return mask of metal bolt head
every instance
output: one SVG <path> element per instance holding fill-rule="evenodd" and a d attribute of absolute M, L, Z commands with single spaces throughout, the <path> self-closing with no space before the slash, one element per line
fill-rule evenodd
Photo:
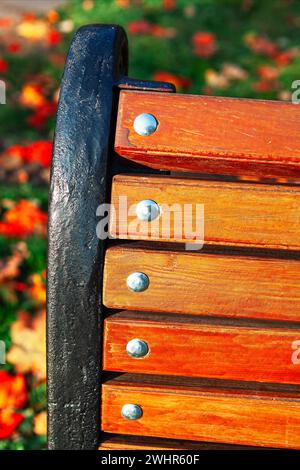
<path fill-rule="evenodd" d="M 137 216 L 140 220 L 149 222 L 157 218 L 160 214 L 160 208 L 158 204 L 155 201 L 151 200 L 144 200 L 140 202 L 139 202 L 136 207 L 136 212 Z"/>
<path fill-rule="evenodd" d="M 149 350 L 148 346 L 146 342 L 137 338 L 136 338 L 129 341 L 126 346 L 126 351 L 131 357 L 136 358 L 142 358 L 146 356 L 148 354 Z"/>
<path fill-rule="evenodd" d="M 156 131 L 158 124 L 157 120 L 156 119 L 152 114 L 142 113 L 135 118 L 133 127 L 136 133 L 142 136 L 148 136 L 152 134 Z"/>
<path fill-rule="evenodd" d="M 125 404 L 122 408 L 121 413 L 123 417 L 124 418 L 128 420 L 137 420 L 141 418 L 143 413 L 142 409 L 139 405 L 133 404 Z"/>
<path fill-rule="evenodd" d="M 142 292 L 146 290 L 148 288 L 149 284 L 149 279 L 147 275 L 141 272 L 134 272 L 127 277 L 127 286 L 131 291 L 136 292 Z"/>

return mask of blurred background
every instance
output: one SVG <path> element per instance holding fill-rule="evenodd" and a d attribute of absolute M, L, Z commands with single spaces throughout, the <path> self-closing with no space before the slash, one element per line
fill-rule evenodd
<path fill-rule="evenodd" d="M 66 55 L 72 36 L 79 26 L 90 23 L 115 23 L 123 25 L 129 35 L 130 75 L 137 78 L 174 82 L 179 93 L 189 93 L 285 100 L 291 100 L 291 83 L 300 78 L 300 2 L 296 0 L 71 0 L 0 0 L 0 85 L 6 89 L 6 104 L 0 104 L 0 339 L 6 350 L 6 363 L 0 366 L 0 449 L 43 449 L 46 445 L 45 328 L 45 298 L 47 202 L 53 131 L 60 83 Z"/>

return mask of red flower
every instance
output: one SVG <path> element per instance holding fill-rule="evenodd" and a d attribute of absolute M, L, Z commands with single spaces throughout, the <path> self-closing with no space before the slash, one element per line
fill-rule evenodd
<path fill-rule="evenodd" d="M 51 29 L 47 36 L 47 41 L 49 45 L 54 46 L 60 43 L 62 39 L 62 37 L 60 33 L 56 30 L 53 29 L 52 31 Z"/>
<path fill-rule="evenodd" d="M 8 52 L 12 53 L 16 53 L 20 51 L 22 47 L 20 43 L 15 42 L 11 42 L 13 43 L 8 44 L 7 48 Z"/>
<path fill-rule="evenodd" d="M 214 34 L 205 32 L 196 32 L 192 38 L 194 49 L 195 54 L 201 57 L 206 58 L 210 57 L 215 54 L 217 48 L 215 36 Z"/>
<path fill-rule="evenodd" d="M 257 72 L 259 76 L 262 80 L 271 81 L 272 81 L 278 78 L 279 72 L 277 68 L 271 66 L 265 65 L 263 66 L 258 67 Z"/>
<path fill-rule="evenodd" d="M 274 59 L 276 63 L 280 66 L 286 66 L 290 64 L 299 54 L 299 52 L 295 49 L 291 49 L 291 50 L 283 52 L 280 52 L 280 53 L 276 55 L 275 59 Z"/>
<path fill-rule="evenodd" d="M 278 46 L 267 38 L 259 36 L 257 36 L 254 34 L 249 34 L 245 37 L 245 41 L 252 51 L 258 54 L 264 55 L 268 57 L 273 58 L 279 53 L 279 49 Z"/>
<path fill-rule="evenodd" d="M 16 145 L 9 147 L 5 152 L 6 155 L 19 158 L 25 163 L 38 163 L 42 166 L 47 167 L 51 164 L 52 150 L 53 145 L 51 141 L 38 141 L 30 144 L 26 146 Z"/>
<path fill-rule="evenodd" d="M 28 397 L 26 389 L 26 385 L 24 377 L 20 373 L 14 376 L 10 375 L 7 371 L 1 369 L 0 374 L 0 409 L 11 408 L 21 408 L 27 403 Z"/>
<path fill-rule="evenodd" d="M 128 24 L 128 30 L 130 34 L 137 35 L 150 35 L 158 37 L 173 37 L 176 33 L 176 31 L 172 28 L 166 28 L 161 26 L 157 24 L 152 24 L 145 20 L 137 20 L 139 21 L 135 21 Z"/>
<path fill-rule="evenodd" d="M 30 126 L 38 129 L 43 127 L 45 124 L 45 118 L 38 112 L 27 118 L 27 122 Z"/>
<path fill-rule="evenodd" d="M 25 161 L 32 163 L 39 163 L 45 167 L 49 167 L 51 162 L 53 145 L 51 141 L 39 141 L 31 143 L 27 146 L 26 153 L 26 157 Z"/>
<path fill-rule="evenodd" d="M 15 145 L 6 149 L 5 154 L 13 157 L 17 157 L 23 160 L 24 161 L 26 157 L 26 147 L 24 146 L 19 145 Z"/>
<path fill-rule="evenodd" d="M 278 69 L 275 67 L 267 65 L 263 66 L 261 66 L 257 68 L 257 72 L 260 78 L 257 82 L 253 83 L 252 87 L 255 91 L 264 93 L 265 92 L 275 91 L 279 89 L 280 86 L 278 80 L 277 80 L 279 73 Z"/>
<path fill-rule="evenodd" d="M 58 22 L 60 17 L 58 12 L 55 10 L 50 10 L 47 14 L 47 18 L 49 22 L 53 24 L 53 23 L 57 23 Z"/>
<path fill-rule="evenodd" d="M 163 8 L 166 10 L 174 10 L 176 7 L 176 0 L 163 0 Z"/>
<path fill-rule="evenodd" d="M 57 102 L 51 101 L 53 102 L 47 102 L 38 107 L 33 115 L 28 118 L 27 120 L 29 124 L 30 125 L 36 128 L 40 128 L 44 126 L 47 120 L 56 113 L 57 106 Z"/>
<path fill-rule="evenodd" d="M 26 385 L 25 380 L 22 374 L 18 374 L 13 376 L 2 370 L 0 373 L 0 439 L 5 439 L 9 438 L 24 419 L 22 415 L 15 410 L 25 407 L 24 406 L 28 400 L 28 395 L 26 389 Z"/>
<path fill-rule="evenodd" d="M 19 99 L 19 102 L 24 106 L 30 108 L 35 109 L 45 104 L 46 100 L 43 94 L 43 88 L 40 84 L 30 83 L 26 83 L 22 88 Z"/>
<path fill-rule="evenodd" d="M 173 28 L 165 28 L 159 25 L 155 25 L 154 23 L 151 28 L 151 33 L 149 33 L 153 36 L 164 38 L 173 37 L 176 35 L 176 30 Z"/>
<path fill-rule="evenodd" d="M 12 411 L 0 410 L 0 439 L 6 439 L 10 437 L 18 426 L 19 426 L 24 419 L 24 417 L 20 414 Z"/>
<path fill-rule="evenodd" d="M 0 28 L 6 28 L 12 26 L 13 22 L 14 21 L 10 18 L 6 17 L 7 18 L 0 18 Z"/>
<path fill-rule="evenodd" d="M 15 290 L 19 292 L 23 292 L 27 290 L 28 287 L 26 283 L 22 282 L 15 282 L 14 286 Z"/>
<path fill-rule="evenodd" d="M 148 21 L 144 20 L 138 20 L 128 24 L 128 30 L 130 34 L 137 35 L 142 35 L 151 34 L 152 30 L 152 26 Z"/>
<path fill-rule="evenodd" d="M 16 206 L 4 213 L 3 222 L 0 222 L 0 234 L 9 237 L 24 237 L 32 235 L 36 233 L 45 235 L 46 230 L 47 214 L 40 210 L 34 202 L 26 200 L 20 200 L 16 205 Z"/>
<path fill-rule="evenodd" d="M 31 13 L 24 13 L 22 16 L 22 18 L 24 21 L 33 22 L 37 19 L 37 16 L 35 14 Z"/>
<path fill-rule="evenodd" d="M 4 59 L 0 58 L 0 73 L 6 73 L 8 69 L 8 65 L 6 61 Z"/>
<path fill-rule="evenodd" d="M 254 83 L 253 83 L 252 87 L 255 91 L 263 93 L 266 92 L 276 91 L 278 88 L 278 83 L 273 81 L 267 80 L 261 80 Z"/>
<path fill-rule="evenodd" d="M 177 89 L 178 90 L 189 87 L 192 83 L 190 79 L 178 76 L 174 74 L 169 73 L 167 72 L 159 71 L 154 74 L 153 79 L 156 81 L 169 82 L 173 84 L 174 84 Z"/>
<path fill-rule="evenodd" d="M 129 8 L 130 4 L 130 0 L 116 0 L 116 4 L 117 2 L 118 7 L 123 8 Z"/>

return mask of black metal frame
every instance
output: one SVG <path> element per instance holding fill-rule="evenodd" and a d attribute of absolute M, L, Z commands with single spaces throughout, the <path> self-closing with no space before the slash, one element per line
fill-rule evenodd
<path fill-rule="evenodd" d="M 105 242 L 98 240 L 96 233 L 96 208 L 107 199 L 112 175 L 122 168 L 122 161 L 113 155 L 112 144 L 116 120 L 118 93 L 119 88 L 135 88 L 144 90 L 175 91 L 171 84 L 141 81 L 127 78 L 128 51 L 126 34 L 122 28 L 114 25 L 92 25 L 81 28 L 74 37 L 68 56 L 63 78 L 56 127 L 50 192 L 49 215 L 47 329 L 48 401 L 48 449 L 95 449 L 99 446 L 100 423 L 101 345 L 103 308 L 101 298 L 102 276 Z M 130 171 L 141 171 L 141 167 L 133 166 Z"/>

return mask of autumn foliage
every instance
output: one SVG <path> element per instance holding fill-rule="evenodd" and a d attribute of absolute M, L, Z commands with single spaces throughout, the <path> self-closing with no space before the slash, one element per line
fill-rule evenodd
<path fill-rule="evenodd" d="M 28 400 L 28 396 L 24 376 L 20 374 L 12 375 L 3 369 L 0 373 L 0 439 L 8 438 L 24 419 L 20 409 L 24 408 L 25 405 Z"/>

